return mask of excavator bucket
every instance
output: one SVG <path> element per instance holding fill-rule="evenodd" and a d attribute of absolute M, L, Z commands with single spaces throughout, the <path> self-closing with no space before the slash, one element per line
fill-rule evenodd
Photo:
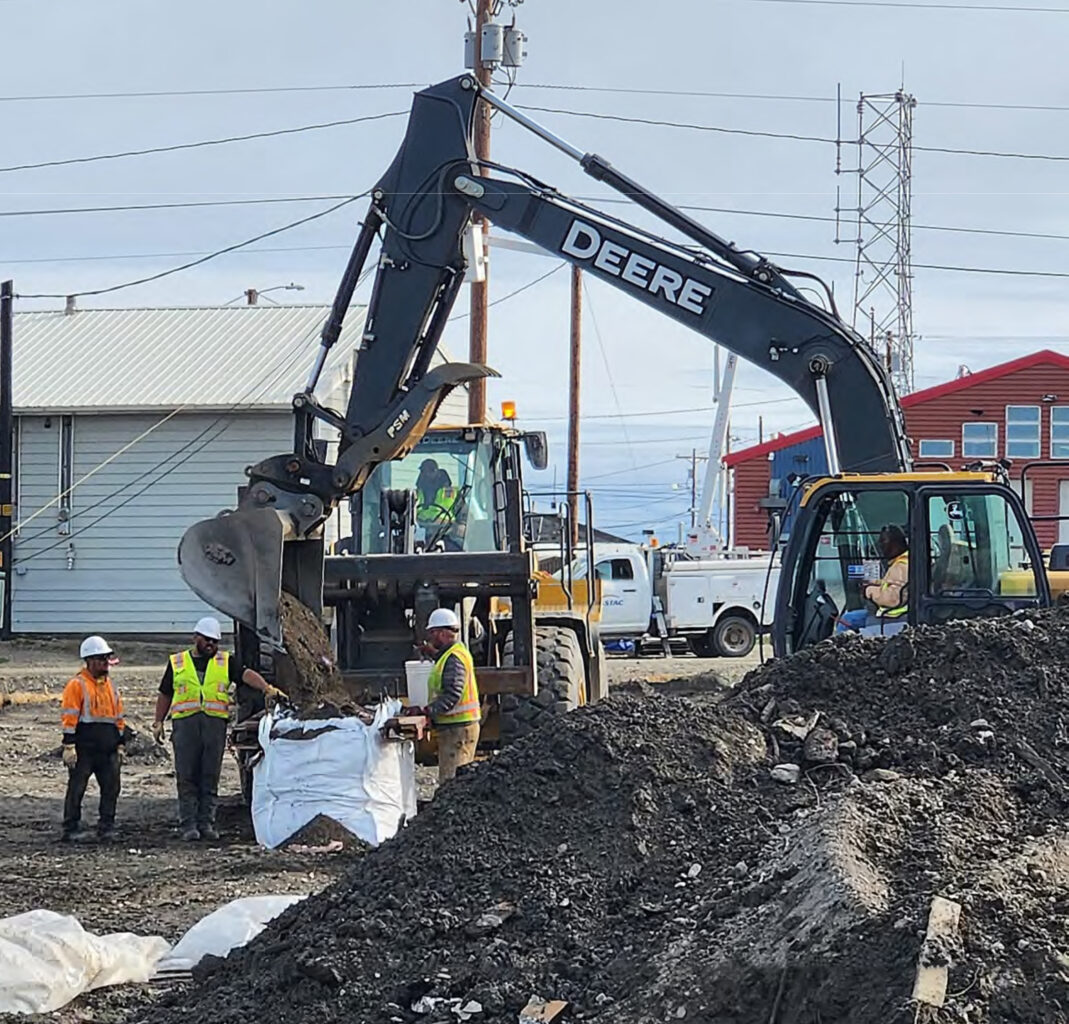
<path fill-rule="evenodd" d="M 269 509 L 239 509 L 196 523 L 186 531 L 177 550 L 180 573 L 189 587 L 208 604 L 254 630 L 260 638 L 281 650 L 280 597 L 285 529 L 278 513 Z"/>

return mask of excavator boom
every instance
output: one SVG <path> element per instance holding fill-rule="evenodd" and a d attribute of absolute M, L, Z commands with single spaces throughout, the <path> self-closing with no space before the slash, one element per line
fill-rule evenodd
<path fill-rule="evenodd" d="M 376 464 L 406 454 L 420 439 L 449 389 L 494 371 L 462 362 L 431 368 L 431 360 L 465 275 L 463 236 L 475 212 L 589 272 L 775 375 L 804 399 L 823 424 L 831 469 L 867 473 L 910 469 L 912 458 L 888 373 L 867 343 L 831 311 L 812 303 L 789 281 L 793 275 L 751 252 L 741 251 L 593 154 L 583 154 L 464 75 L 417 93 L 399 153 L 372 192 L 371 204 L 322 335 L 320 353 L 305 390 L 295 397 L 295 449 L 249 468 L 249 483 L 235 512 L 194 525 L 182 540 L 178 560 L 185 580 L 207 602 L 256 630 L 263 640 L 279 644 L 278 594 L 282 587 L 316 610 L 321 604 L 323 552 L 319 537 L 324 519 L 340 499 L 359 490 Z M 587 173 L 627 196 L 689 241 L 665 239 L 565 196 L 522 171 L 477 164 L 472 140 L 475 107 L 483 99 L 576 159 Z M 348 407 L 343 415 L 320 406 L 313 392 L 374 242 L 381 237 L 381 251 Z M 314 433 L 317 422 L 339 432 L 337 463 L 328 465 Z"/>

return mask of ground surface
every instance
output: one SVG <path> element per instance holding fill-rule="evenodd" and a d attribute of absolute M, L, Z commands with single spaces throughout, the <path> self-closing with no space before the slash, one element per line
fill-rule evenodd
<path fill-rule="evenodd" d="M 174 779 L 169 744 L 161 751 L 151 743 L 150 732 L 156 689 L 169 648 L 160 645 L 116 644 L 121 661 L 113 673 L 123 692 L 129 724 L 148 742 L 138 744 L 124 768 L 118 818 L 119 843 L 107 847 L 91 843 L 71 847 L 58 843 L 66 774 L 59 758 L 59 699 L 64 683 L 78 666 L 75 644 L 64 640 L 0 644 L 0 693 L 9 700 L 0 710 L 0 918 L 40 907 L 74 915 L 91 931 L 158 934 L 173 942 L 197 919 L 240 895 L 318 892 L 352 860 L 346 855 L 314 857 L 258 848 L 240 804 L 237 772 L 229 756 L 224 763 L 219 843 L 189 846 L 176 837 Z M 647 683 L 671 693 L 714 690 L 721 685 L 710 671 L 733 681 L 756 663 L 755 657 L 741 661 L 645 658 L 610 660 L 610 682 L 625 690 Z M 92 781 L 83 806 L 83 822 L 92 827 L 96 819 L 96 787 Z M 91 1006 L 72 1008 L 62 1020 L 93 1019 Z M 191 858 L 196 858 L 195 886 L 186 880 Z"/>

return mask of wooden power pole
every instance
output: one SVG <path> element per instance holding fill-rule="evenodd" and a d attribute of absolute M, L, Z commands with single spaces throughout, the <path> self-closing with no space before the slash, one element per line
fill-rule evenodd
<path fill-rule="evenodd" d="M 469 361 L 476 364 L 486 364 L 488 349 L 488 262 L 484 261 L 485 271 L 483 280 L 472 282 L 470 300 L 470 324 Z M 482 86 L 489 88 L 491 81 L 491 69 L 482 59 L 482 38 L 483 26 L 492 17 L 491 0 L 478 0 L 475 31 L 475 74 Z M 486 102 L 478 101 L 475 114 L 475 147 L 477 160 L 484 161 L 490 158 L 490 107 Z M 484 422 L 486 417 L 486 383 L 483 377 L 469 383 L 469 423 L 476 424 Z M 484 256 L 488 247 L 489 222 L 476 213 L 473 222 L 481 224 L 484 238 Z M 480 168 L 480 173 L 486 174 L 485 168 Z"/>
<path fill-rule="evenodd" d="M 579 267 L 573 265 L 571 273 L 571 310 L 568 442 L 568 470 L 567 481 L 569 516 L 572 548 L 577 548 L 579 541 L 579 458 L 580 424 L 581 360 L 582 285 L 582 272 Z M 589 522 L 586 529 L 591 529 Z"/>

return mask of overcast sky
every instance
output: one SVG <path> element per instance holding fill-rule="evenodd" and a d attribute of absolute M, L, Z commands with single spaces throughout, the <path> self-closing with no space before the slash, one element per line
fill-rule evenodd
<path fill-rule="evenodd" d="M 1069 240 L 944 230 L 958 228 L 1068 236 L 1069 80 L 1063 71 L 1069 14 L 738 0 L 689 0 L 662 6 L 628 0 L 527 0 L 516 19 L 529 36 L 529 59 L 510 98 L 517 104 L 752 131 L 835 138 L 837 84 L 842 86 L 843 138 L 856 138 L 856 96 L 905 88 L 916 96 L 913 204 L 914 311 L 918 388 L 1043 347 L 1066 350 L 1067 287 L 1069 276 Z M 413 83 L 429 83 L 461 72 L 466 5 L 456 0 L 412 0 L 407 4 L 274 0 L 168 3 L 157 0 L 0 0 L 6 46 L 0 74 L 2 212 L 79 207 L 354 194 L 380 176 L 404 132 L 403 117 L 168 153 L 20 171 L 11 166 L 214 139 L 407 110 Z M 674 456 L 707 446 L 712 417 L 709 408 L 712 380 L 710 343 L 591 280 L 585 322 L 583 476 L 596 495 L 602 525 L 633 533 L 645 522 L 670 534 L 688 502 L 685 463 Z M 856 203 L 856 178 L 835 175 L 836 147 L 828 143 L 618 122 L 542 111 L 535 116 L 584 150 L 594 150 L 674 202 L 751 212 L 696 215 L 744 248 L 793 255 L 783 263 L 824 276 L 848 310 L 854 281 L 850 244 L 836 245 L 833 222 L 756 216 L 755 212 L 833 218 L 838 184 L 848 204 Z M 25 295 L 102 288 L 153 273 L 329 207 L 324 201 L 109 213 L 4 216 L 0 221 L 0 271 Z M 279 301 L 330 301 L 356 229 L 356 206 L 160 282 L 79 301 L 81 307 L 222 304 L 253 288 L 298 282 L 305 291 L 272 293 Z M 490 363 L 504 375 L 491 389 L 491 400 L 516 399 L 522 422 L 547 428 L 561 468 L 567 403 L 567 272 L 563 270 L 491 310 Z M 732 425 L 737 445 L 755 442 L 760 414 L 766 433 L 807 425 L 808 409 L 761 370 L 746 365 L 739 374 Z M 575 196 L 612 197 L 562 156 L 508 123 L 494 132 L 494 158 L 530 171 Z M 549 258 L 495 250 L 490 299 L 499 299 L 554 268 Z M 17 97 L 221 89 L 284 89 L 243 94 L 29 100 Z M 933 152 L 922 147 L 1023 153 L 1043 160 Z M 459 357 L 466 350 L 466 323 L 448 329 L 447 345 Z M 404 88 L 314 90 L 318 86 L 399 86 Z M 18 308 L 55 307 L 56 300 L 25 301 Z M 980 268 L 1029 272 L 1011 275 L 974 272 Z M 856 152 L 844 150 L 844 166 L 856 166 Z"/>

